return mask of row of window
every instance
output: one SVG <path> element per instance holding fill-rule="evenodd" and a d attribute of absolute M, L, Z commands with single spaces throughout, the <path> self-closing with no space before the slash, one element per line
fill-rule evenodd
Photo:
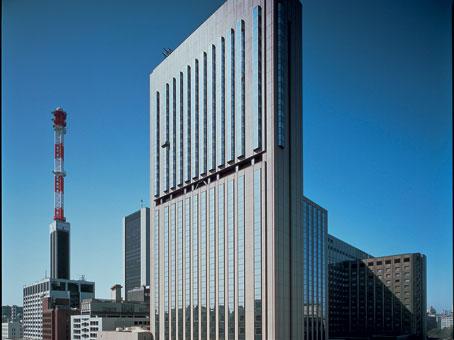
<path fill-rule="evenodd" d="M 208 74 L 208 55 L 204 51 L 201 56 L 201 62 L 197 59 L 183 72 L 179 72 L 179 79 L 172 78 L 171 83 L 166 83 L 163 92 L 165 97 L 162 101 L 159 90 L 154 93 L 153 111 L 154 123 L 154 195 L 159 196 L 162 190 L 166 192 L 194 179 L 207 174 L 207 170 L 214 171 L 217 166 L 225 166 L 226 162 L 233 162 L 235 157 L 240 159 L 245 156 L 245 84 L 246 80 L 245 67 L 245 21 L 240 19 L 235 29 L 231 29 L 226 33 L 227 40 L 223 37 L 219 38 L 216 46 L 212 44 L 211 53 L 211 75 Z M 254 10 L 253 29 L 254 77 L 253 81 L 254 109 L 254 136 L 253 147 L 255 151 L 260 151 L 262 144 L 262 26 L 261 8 L 257 6 Z M 211 108 L 208 104 L 208 85 L 211 81 Z M 161 107 L 163 107 L 164 133 L 161 132 Z M 161 147 L 163 159 L 164 175 L 160 173 L 161 161 Z M 161 174 L 164 178 L 164 187 L 160 186 Z M 211 127 L 207 124 L 211 118 Z M 210 108 L 211 116 L 207 115 Z"/>
<path fill-rule="evenodd" d="M 218 326 L 219 338 L 235 338 L 235 313 L 238 312 L 239 339 L 245 339 L 245 301 L 244 244 L 245 236 L 244 177 L 240 177 L 237 182 L 232 180 L 218 186 L 218 192 L 213 188 L 185 200 L 185 212 L 183 212 L 183 200 L 164 208 L 164 301 L 165 339 L 175 339 L 177 331 L 182 339 L 184 326 L 182 305 L 186 305 L 186 338 L 192 334 L 197 338 L 200 331 L 203 339 L 209 334 L 210 339 L 216 338 L 216 299 L 216 273 L 218 282 Z M 255 263 L 254 267 L 255 321 L 255 334 L 261 338 L 261 317 L 262 313 L 261 294 L 261 169 L 254 171 L 254 241 Z M 155 261 L 156 278 L 155 287 L 159 288 L 159 251 L 157 251 Z M 238 283 L 238 310 L 235 310 L 235 275 Z M 208 264 L 210 268 L 209 292 L 207 297 L 207 268 Z M 156 295 L 156 314 L 159 310 L 160 297 Z M 183 236 L 183 214 L 185 215 L 186 231 Z M 186 296 L 183 302 L 183 284 L 186 284 Z M 155 223 L 159 227 L 159 212 L 155 216 Z M 218 227 L 216 231 L 215 217 L 216 211 L 218 216 Z M 227 268 L 224 268 L 224 255 L 227 255 Z M 159 243 L 159 233 L 155 233 L 155 242 Z M 238 220 L 235 222 L 235 209 L 238 209 Z M 203 314 L 199 324 L 199 308 Z M 206 328 L 210 314 L 210 330 Z M 210 212 L 207 229 L 207 210 Z M 227 203 L 226 216 L 223 205 Z M 228 309 L 228 315 L 225 315 L 225 305 Z M 199 286 L 199 275 L 201 275 L 202 281 Z M 237 256 L 238 267 L 234 264 Z M 183 252 L 185 252 L 185 260 L 183 264 Z M 183 250 L 183 237 L 186 241 Z M 178 309 L 178 322 L 175 314 Z M 237 241 L 238 253 L 235 253 Z M 183 278 L 183 266 L 186 270 Z M 227 289 L 227 301 L 224 289 Z M 217 269 L 215 261 L 217 252 Z M 207 202 L 207 192 L 210 196 Z M 192 328 L 187 326 L 192 322 Z M 207 238 L 210 243 L 206 244 Z"/>

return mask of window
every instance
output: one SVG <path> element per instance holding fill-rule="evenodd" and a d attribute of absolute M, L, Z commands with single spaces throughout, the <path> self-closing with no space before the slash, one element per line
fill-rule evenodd
<path fill-rule="evenodd" d="M 400 263 L 400 259 L 394 259 L 394 263 Z"/>
<path fill-rule="evenodd" d="M 409 270 L 409 266 L 404 266 L 404 270 Z"/>
<path fill-rule="evenodd" d="M 235 48 L 236 56 L 235 60 L 237 64 L 235 82 L 236 80 L 236 91 L 235 95 L 236 103 L 236 116 L 235 120 L 237 129 L 236 134 L 237 141 L 236 145 L 237 149 L 237 157 L 244 156 L 245 152 L 245 25 L 243 20 L 241 20 L 237 23 L 236 32 L 237 36 L 235 40 L 236 46 Z"/>
<path fill-rule="evenodd" d="M 382 261 L 378 261 L 377 260 L 376 265 L 382 265 Z"/>
<path fill-rule="evenodd" d="M 155 96 L 154 108 L 155 118 L 154 126 L 155 140 L 155 168 L 154 166 L 155 174 L 155 179 L 154 192 L 155 196 L 158 196 L 160 191 L 160 180 L 159 182 L 160 176 L 160 102 L 159 93 L 160 92 L 156 91 Z"/>
<path fill-rule="evenodd" d="M 406 259 L 405 257 L 403 261 L 406 262 L 410 262 L 410 258 L 407 257 Z"/>
<path fill-rule="evenodd" d="M 218 253 L 218 282 L 219 290 L 218 299 L 219 309 L 218 313 L 219 329 L 219 338 L 224 338 L 225 336 L 225 294 L 224 290 L 225 288 L 224 258 L 225 241 L 224 218 L 224 184 L 220 184 L 218 187 Z"/>
<path fill-rule="evenodd" d="M 192 178 L 197 178 L 199 175 L 199 113 L 200 115 L 199 108 L 199 63 L 198 59 L 194 59 L 193 85 L 191 89 L 192 97 L 191 117 L 192 127 L 192 146 L 191 144 L 192 152 Z"/>
<path fill-rule="evenodd" d="M 262 140 L 262 46 L 261 7 L 259 6 L 254 8 L 253 15 L 253 84 L 254 118 L 254 150 L 258 150 L 261 148 Z M 243 37 L 244 35 L 244 26 L 243 28 Z M 279 41 L 278 43 L 278 52 L 279 50 Z M 279 60 L 279 53 L 278 58 Z"/>
<path fill-rule="evenodd" d="M 368 262 L 368 266 L 373 266 L 373 262 Z"/>
<path fill-rule="evenodd" d="M 287 42 L 288 44 L 287 37 L 288 24 L 287 22 L 283 4 L 279 2 L 277 9 L 278 20 L 277 27 L 277 67 L 278 71 L 277 82 L 277 87 L 278 91 L 277 98 L 277 107 L 278 141 L 278 147 L 285 148 L 285 116 L 287 107 L 287 95 L 288 97 L 287 88 L 287 70 L 288 66 L 287 61 Z"/>
<path fill-rule="evenodd" d="M 189 182 L 191 178 L 191 67 L 187 64 L 187 72 L 186 77 L 187 81 L 186 90 L 187 95 L 186 96 L 187 100 L 186 101 L 186 108 L 185 112 L 186 118 L 186 159 L 185 178 L 185 182 Z"/>
<path fill-rule="evenodd" d="M 255 331 L 255 339 L 261 339 L 262 317 L 262 310 L 261 299 L 262 291 L 261 282 L 262 278 L 261 273 L 261 264 L 262 266 L 261 257 L 261 169 L 259 169 L 254 171 L 254 255 L 254 287 L 255 295 L 254 299 L 255 325 L 254 323 Z"/>
<path fill-rule="evenodd" d="M 223 166 L 225 162 L 225 41 L 224 37 L 220 37 L 218 43 L 220 50 L 220 57 L 218 60 L 218 68 L 220 79 L 220 81 L 217 87 L 218 93 L 217 97 L 220 101 L 220 111 L 217 116 L 217 152 L 218 156 L 217 165 L 219 166 Z"/>
<path fill-rule="evenodd" d="M 198 194 L 192 197 L 193 201 L 192 212 L 192 232 L 193 236 L 192 240 L 193 254 L 192 252 L 193 268 L 193 306 L 193 337 L 198 339 L 199 329 L 199 322 L 198 315 L 199 305 L 199 301 L 198 288 L 199 290 L 198 279 L 199 272 L 198 243 L 199 228 L 198 219 Z"/>
<path fill-rule="evenodd" d="M 385 260 L 385 264 L 391 264 L 391 260 Z"/>

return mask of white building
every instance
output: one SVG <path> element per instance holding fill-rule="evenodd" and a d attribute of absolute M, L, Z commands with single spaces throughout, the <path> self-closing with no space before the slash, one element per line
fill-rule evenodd
<path fill-rule="evenodd" d="M 77 340 L 81 339 L 88 340 L 97 340 L 97 333 L 101 331 L 113 331 L 117 328 L 122 327 L 120 328 L 135 326 L 149 327 L 150 323 L 149 318 L 143 317 L 101 317 L 86 315 L 75 315 L 71 317 L 71 340 Z"/>
<path fill-rule="evenodd" d="M 4 322 L 6 323 L 2 323 L 2 339 L 18 339 L 23 338 L 23 328 L 22 323 L 18 322 Z"/>
<path fill-rule="evenodd" d="M 438 316 L 437 317 L 437 323 L 438 329 L 453 327 L 453 316 L 451 315 L 440 315 Z"/>
<path fill-rule="evenodd" d="M 78 308 L 83 299 L 95 298 L 95 283 L 82 280 L 69 280 L 49 278 L 44 279 L 24 287 L 23 294 L 23 319 L 24 339 L 42 340 L 42 322 L 43 311 L 42 308 L 42 299 L 46 297 L 60 298 L 65 299 L 70 299 L 70 306 Z"/>

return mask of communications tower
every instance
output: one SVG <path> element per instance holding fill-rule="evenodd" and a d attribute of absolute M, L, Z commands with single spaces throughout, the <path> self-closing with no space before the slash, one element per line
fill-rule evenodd
<path fill-rule="evenodd" d="M 53 117 L 54 141 L 54 168 L 53 172 L 54 176 L 54 219 L 50 225 L 50 250 L 51 278 L 69 279 L 70 275 L 70 223 L 66 222 L 64 215 L 64 178 L 66 174 L 64 170 L 64 136 L 66 133 L 66 120 L 67 114 L 60 107 L 52 111 Z"/>

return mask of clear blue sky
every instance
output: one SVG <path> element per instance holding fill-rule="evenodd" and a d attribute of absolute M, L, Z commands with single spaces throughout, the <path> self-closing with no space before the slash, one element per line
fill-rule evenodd
<path fill-rule="evenodd" d="M 22 286 L 42 278 L 49 269 L 49 245 L 48 226 L 53 216 L 53 136 L 50 111 L 61 105 L 68 113 L 65 156 L 67 175 L 65 186 L 65 212 L 72 229 L 71 250 L 73 279 L 85 274 L 87 279 L 96 281 L 97 297 L 108 297 L 110 285 L 122 282 L 122 217 L 138 210 L 141 198 L 149 206 L 149 74 L 163 58 L 162 47 L 175 48 L 213 12 L 223 1 L 158 1 L 78 0 L 68 1 L 2 0 L 2 304 L 22 304 Z M 450 309 L 452 301 L 452 195 L 451 0 L 391 0 L 375 1 L 353 0 L 303 0 L 303 43 L 304 177 L 305 195 L 329 210 L 329 232 L 376 256 L 420 251 L 428 256 L 428 304 L 438 309 Z"/>

